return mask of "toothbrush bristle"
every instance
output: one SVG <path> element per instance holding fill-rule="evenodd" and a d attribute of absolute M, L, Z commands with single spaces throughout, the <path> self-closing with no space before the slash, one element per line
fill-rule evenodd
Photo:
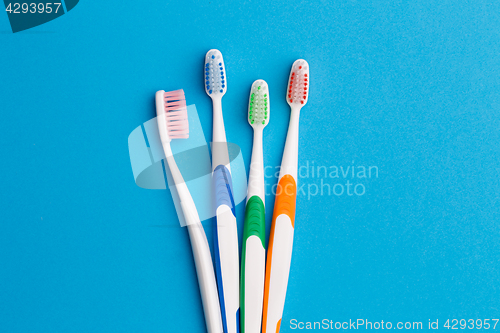
<path fill-rule="evenodd" d="M 164 93 L 164 108 L 165 112 L 168 131 L 168 134 L 171 139 L 181 139 L 189 137 L 189 128 L 187 110 L 185 97 L 184 92 L 181 88 L 181 90 L 172 91 Z"/>
<path fill-rule="evenodd" d="M 287 92 L 287 100 L 290 104 L 294 104 L 303 105 L 307 102 L 309 85 L 309 67 L 306 61 L 301 59 L 294 62 L 290 74 Z"/>
<path fill-rule="evenodd" d="M 251 89 L 249 102 L 248 115 L 248 120 L 251 125 L 258 124 L 266 125 L 269 120 L 269 114 L 270 110 L 269 103 L 269 91 L 267 83 L 263 80 L 258 80 L 253 83 Z"/>
<path fill-rule="evenodd" d="M 225 68 L 221 52 L 214 49 L 207 52 L 205 60 L 204 74 L 204 78 L 205 86 L 206 91 L 210 96 L 225 93 L 227 85 L 227 82 Z"/>

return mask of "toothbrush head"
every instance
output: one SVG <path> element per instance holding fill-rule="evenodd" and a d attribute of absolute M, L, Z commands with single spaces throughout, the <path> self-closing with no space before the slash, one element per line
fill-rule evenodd
<path fill-rule="evenodd" d="M 189 128 L 187 110 L 184 92 L 181 88 L 181 90 L 166 92 L 162 90 L 156 93 L 156 103 L 157 119 L 160 136 L 162 142 L 169 142 L 173 139 L 183 139 L 189 137 Z"/>
<path fill-rule="evenodd" d="M 205 58 L 204 73 L 204 80 L 206 93 L 213 98 L 217 96 L 222 97 L 226 92 L 227 88 L 227 84 L 226 73 L 223 58 L 220 50 L 213 49 L 208 51 Z"/>
<path fill-rule="evenodd" d="M 253 128 L 264 127 L 268 124 L 269 120 L 270 112 L 270 108 L 269 91 L 267 83 L 263 80 L 257 80 L 252 84 L 251 88 L 249 100 L 248 115 L 248 120 L 250 124 Z"/>
<path fill-rule="evenodd" d="M 308 99 L 309 81 L 309 66 L 307 62 L 303 59 L 299 59 L 294 62 L 290 73 L 286 97 L 287 101 L 290 106 L 295 105 L 302 106 L 306 104 Z"/>

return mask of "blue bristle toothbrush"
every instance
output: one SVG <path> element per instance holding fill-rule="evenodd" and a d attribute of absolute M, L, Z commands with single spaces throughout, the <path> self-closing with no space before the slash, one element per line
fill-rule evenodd
<path fill-rule="evenodd" d="M 212 174 L 215 205 L 214 210 L 216 226 L 214 233 L 214 249 L 215 265 L 224 332 L 229 333 L 239 333 L 239 260 L 238 237 L 232 186 L 229 155 L 227 145 L 222 112 L 221 100 L 227 89 L 226 73 L 222 55 L 219 50 L 212 49 L 208 51 L 205 58 L 204 73 L 205 91 L 212 98 L 213 106 L 213 129 L 212 152 Z"/>

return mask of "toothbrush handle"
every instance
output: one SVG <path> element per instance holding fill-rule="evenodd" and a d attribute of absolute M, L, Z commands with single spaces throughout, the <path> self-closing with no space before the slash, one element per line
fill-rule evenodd
<path fill-rule="evenodd" d="M 232 191 L 232 184 L 231 175 L 228 169 L 223 165 L 218 165 L 213 172 L 213 182 L 215 198 L 215 215 L 216 227 L 214 233 L 214 250 L 216 270 L 220 304 L 222 315 L 222 320 L 225 333 L 239 333 L 239 255 L 237 227 L 234 208 L 235 206 Z"/>
<path fill-rule="evenodd" d="M 264 200 L 265 196 L 264 166 L 263 159 L 263 128 L 258 128 L 254 130 L 253 142 L 252 155 L 250 167 L 249 177 L 248 181 L 247 200 L 256 195 Z"/>
<path fill-rule="evenodd" d="M 265 274 L 265 207 L 262 200 L 259 196 L 255 195 L 248 200 L 246 207 L 242 249 L 240 298 L 241 314 L 241 323 L 242 333 L 260 333 L 262 318 Z"/>
<path fill-rule="evenodd" d="M 215 275 L 208 242 L 195 205 L 191 195 L 173 157 L 169 145 L 163 145 L 167 156 L 167 162 L 179 196 L 190 239 L 198 280 L 205 318 L 208 333 L 223 333 L 223 328 Z"/>
<path fill-rule="evenodd" d="M 213 264 L 207 239 L 205 233 L 197 215 L 195 217 L 192 210 L 191 210 L 181 201 L 182 206 L 187 223 L 187 227 L 191 243 L 202 301 L 207 329 L 208 333 L 223 333 L 223 327 L 218 295 L 217 290 Z"/>
<path fill-rule="evenodd" d="M 229 162 L 230 164 L 228 149 L 226 140 L 225 129 L 223 120 L 221 98 L 213 98 L 213 122 L 212 157 L 212 161 L 213 171 L 218 165 L 223 165 L 230 169 Z"/>
<path fill-rule="evenodd" d="M 296 181 L 294 177 L 286 173 L 279 181 L 274 209 L 270 236 L 268 250 L 265 282 L 264 303 L 262 333 L 275 333 L 279 332 L 286 294 L 289 274 L 293 244 L 294 227 L 296 196 Z"/>

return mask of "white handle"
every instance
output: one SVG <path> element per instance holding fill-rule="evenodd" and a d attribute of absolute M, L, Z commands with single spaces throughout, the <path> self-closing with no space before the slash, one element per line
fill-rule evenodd
<path fill-rule="evenodd" d="M 221 280 L 223 293 L 223 301 L 225 308 L 225 314 L 227 329 L 227 333 L 237 333 L 238 322 L 239 298 L 239 254 L 238 237 L 236 219 L 233 214 L 231 208 L 226 205 L 222 205 L 217 208 L 217 231 L 218 248 L 220 267 L 222 278 Z"/>
<path fill-rule="evenodd" d="M 250 236 L 246 241 L 245 268 L 244 282 L 245 288 L 244 304 L 243 306 L 245 319 L 244 322 L 244 333 L 260 333 L 262 320 L 263 301 L 264 295 L 265 271 L 265 250 L 262 244 L 262 240 L 256 236 Z"/>
<path fill-rule="evenodd" d="M 169 142 L 163 144 L 164 149 L 168 165 L 174 181 L 176 190 L 179 196 L 191 243 L 197 274 L 208 333 L 223 333 L 223 327 L 214 269 L 207 239 L 193 200 L 174 159 L 170 147 Z"/>
<path fill-rule="evenodd" d="M 281 166 L 279 179 L 281 179 L 284 175 L 288 174 L 292 176 L 297 181 L 298 155 L 299 124 L 299 119 L 301 106 L 293 104 L 291 107 L 291 114 L 285 145 Z"/>
<path fill-rule="evenodd" d="M 264 323 L 266 327 L 263 328 L 263 332 L 272 333 L 279 332 L 279 326 L 281 321 L 286 295 L 292 253 L 294 228 L 288 215 L 283 214 L 278 216 L 275 222 L 275 226 L 274 233 L 271 237 L 268 252 L 272 254 L 270 265 L 270 272 L 267 303 L 267 311 L 263 314 L 266 318 Z"/>
<path fill-rule="evenodd" d="M 230 171 L 230 163 L 228 151 L 227 146 L 226 137 L 222 112 L 221 97 L 213 97 L 213 128 L 212 151 L 212 164 L 213 170 L 220 165 L 224 165 Z"/>
<path fill-rule="evenodd" d="M 253 196 L 257 195 L 261 198 L 263 203 L 265 204 L 265 189 L 264 174 L 263 151 L 263 128 L 256 128 L 254 131 L 253 145 L 248 184 L 247 201 Z"/>
<path fill-rule="evenodd" d="M 181 201 L 181 204 L 187 224 L 189 234 L 192 248 L 203 306 L 206 324 L 208 333 L 223 333 L 222 319 L 221 314 L 215 276 L 212 260 L 208 243 L 203 227 L 200 222 L 198 215 L 191 210 L 188 204 Z"/>

